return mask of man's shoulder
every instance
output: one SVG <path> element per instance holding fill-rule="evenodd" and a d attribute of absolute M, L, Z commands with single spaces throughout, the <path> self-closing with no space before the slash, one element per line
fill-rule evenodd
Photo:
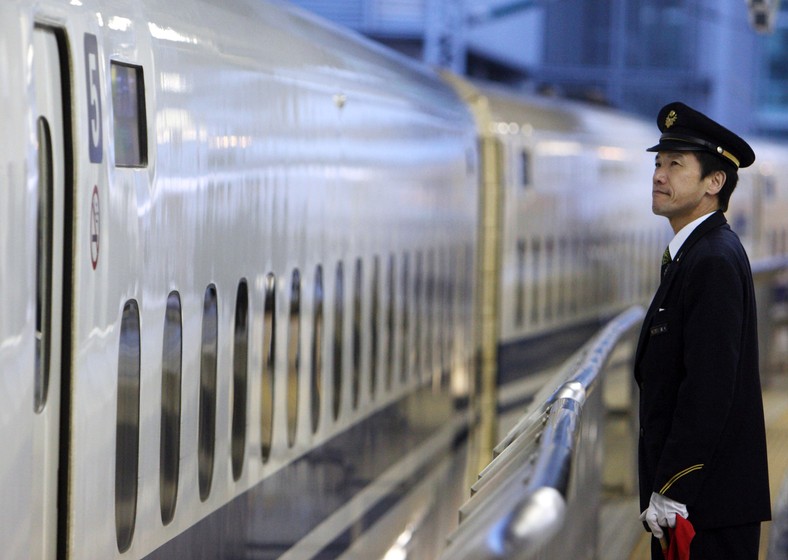
<path fill-rule="evenodd" d="M 737 234 L 726 225 L 710 231 L 697 240 L 687 251 L 684 256 L 684 271 L 690 274 L 700 274 L 704 275 L 712 273 L 716 275 L 727 276 L 724 271 L 729 271 L 730 276 L 738 276 L 749 273 L 749 260 L 745 250 Z"/>
<path fill-rule="evenodd" d="M 710 230 L 698 240 L 697 247 L 703 251 L 713 252 L 717 251 L 739 257 L 744 253 L 744 249 L 739 237 L 726 223 L 718 227 Z"/>
<path fill-rule="evenodd" d="M 699 229 L 691 235 L 686 244 L 688 252 L 693 249 L 703 251 L 726 250 L 732 250 L 736 252 L 743 250 L 743 246 L 739 237 L 731 228 L 727 221 L 709 228 Z"/>

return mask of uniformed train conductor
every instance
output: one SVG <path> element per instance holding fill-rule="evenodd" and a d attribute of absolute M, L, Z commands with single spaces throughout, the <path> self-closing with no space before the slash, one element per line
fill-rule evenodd
<path fill-rule="evenodd" d="M 646 151 L 656 152 L 652 189 L 652 212 L 668 219 L 675 234 L 663 257 L 661 282 L 644 319 L 636 353 L 635 375 L 640 391 L 639 477 L 641 520 L 652 533 L 652 559 L 664 558 L 658 538 L 669 535 L 668 527 L 676 524 L 676 513 L 689 520 L 696 532 L 689 551 L 691 560 L 758 559 L 760 523 L 771 518 L 765 431 L 759 372 L 755 301 L 750 263 L 737 235 L 731 230 L 723 214 L 738 180 L 738 168 L 752 165 L 756 155 L 743 139 L 709 118 L 677 101 L 662 108 L 657 119 L 661 135 L 659 143 Z"/>

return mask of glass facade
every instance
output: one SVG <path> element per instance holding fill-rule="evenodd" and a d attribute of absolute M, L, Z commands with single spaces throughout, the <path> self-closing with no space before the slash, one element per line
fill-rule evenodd
<path fill-rule="evenodd" d="M 788 110 L 788 59 L 788 25 L 777 28 L 766 40 L 765 49 L 765 60 L 763 74 L 759 90 L 759 103 L 766 110 Z"/>
<path fill-rule="evenodd" d="M 747 4 L 739 0 L 563 0 L 557 2 L 546 0 L 464 0 L 467 15 L 464 28 L 456 31 L 459 43 L 464 47 L 469 75 L 519 84 L 529 89 L 604 103 L 650 117 L 665 103 L 679 99 L 711 115 L 725 115 L 727 124 L 743 132 L 788 137 L 788 5 L 784 2 L 772 34 L 758 34 L 750 25 Z M 336 0 L 330 4 L 313 0 L 294 0 L 313 10 L 319 3 L 324 16 L 343 14 L 340 22 L 366 22 L 352 27 L 415 57 L 426 55 L 420 43 L 430 35 L 430 22 L 444 30 L 452 28 L 428 15 L 447 12 L 447 7 L 462 0 Z M 524 36 L 533 37 L 534 46 L 516 62 L 517 54 L 506 48 L 507 38 L 496 37 L 495 12 L 525 23 L 520 27 L 509 27 L 510 41 L 524 51 Z M 499 57 L 488 46 L 498 41 Z M 532 23 L 539 22 L 540 30 L 535 34 Z M 490 29 L 488 38 L 484 36 L 485 25 Z"/>
<path fill-rule="evenodd" d="M 552 86 L 567 96 L 600 101 L 638 113 L 651 115 L 667 101 L 677 98 L 685 99 L 688 103 L 703 106 L 710 90 L 708 73 L 697 70 L 703 26 L 719 14 L 702 10 L 696 2 L 681 0 L 646 0 L 636 3 L 623 0 L 601 0 L 595 3 L 583 0 L 546 3 L 545 57 L 540 67 L 534 69 L 534 76 L 541 82 Z"/>
<path fill-rule="evenodd" d="M 788 5 L 782 3 L 772 33 L 760 36 L 758 58 L 760 62 L 758 76 L 756 82 L 756 91 L 757 109 L 754 116 L 756 128 L 760 133 L 782 139 L 788 139 Z"/>
<path fill-rule="evenodd" d="M 625 18 L 625 35 L 627 39 L 625 47 L 626 66 L 633 68 L 653 68 L 667 70 L 679 70 L 688 71 L 692 69 L 691 51 L 695 46 L 693 41 L 687 39 L 693 37 L 692 28 L 696 22 L 688 14 L 691 10 L 691 6 L 683 6 L 683 0 L 647 0 L 639 2 L 624 2 Z M 682 36 L 682 40 L 675 39 Z"/>

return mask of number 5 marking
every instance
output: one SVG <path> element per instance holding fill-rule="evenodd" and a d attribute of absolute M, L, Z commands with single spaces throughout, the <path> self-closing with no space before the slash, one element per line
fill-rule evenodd
<path fill-rule="evenodd" d="M 89 142 L 89 154 L 91 163 L 101 163 L 103 155 L 103 145 L 100 77 L 98 69 L 98 50 L 97 39 L 95 35 L 86 33 L 84 37 L 85 65 L 87 93 Z"/>

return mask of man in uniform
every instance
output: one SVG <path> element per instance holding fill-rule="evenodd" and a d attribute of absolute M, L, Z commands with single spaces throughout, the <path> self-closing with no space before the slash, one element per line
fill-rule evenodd
<path fill-rule="evenodd" d="M 652 186 L 652 212 L 668 219 L 676 236 L 663 254 L 662 280 L 645 317 L 636 353 L 635 375 L 640 391 L 639 477 L 641 520 L 652 533 L 652 559 L 664 558 L 659 542 L 676 523 L 676 514 L 688 519 L 696 533 L 690 548 L 692 560 L 757 560 L 761 522 L 770 518 L 770 507 L 764 418 L 759 374 L 756 311 L 752 275 L 748 258 L 737 235 L 731 230 L 723 213 L 738 179 L 737 168 L 752 165 L 756 155 L 742 138 L 704 115 L 676 101 L 662 108 L 656 121 L 662 134 L 657 145 L 647 150 L 656 154 Z"/>

